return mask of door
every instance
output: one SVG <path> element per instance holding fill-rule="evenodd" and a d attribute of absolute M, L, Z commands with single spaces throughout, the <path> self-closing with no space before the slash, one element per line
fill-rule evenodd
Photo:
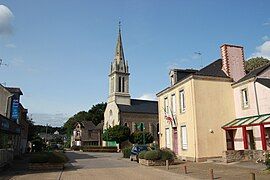
<path fill-rule="evenodd" d="M 176 153 L 174 154 L 178 154 L 178 137 L 177 128 L 173 128 L 173 151 Z"/>
<path fill-rule="evenodd" d="M 226 138 L 227 146 L 227 150 L 234 150 L 234 137 L 236 130 L 227 130 L 226 133 Z"/>
<path fill-rule="evenodd" d="M 253 130 L 247 130 L 248 137 L 248 141 L 249 149 L 254 150 L 255 150 L 255 143 L 254 139 Z"/>

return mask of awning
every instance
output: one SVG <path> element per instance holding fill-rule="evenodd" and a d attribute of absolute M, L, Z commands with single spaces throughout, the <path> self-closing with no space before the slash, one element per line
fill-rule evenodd
<path fill-rule="evenodd" d="M 264 114 L 262 115 L 252 116 L 240 118 L 238 118 L 228 123 L 221 127 L 224 129 L 236 128 L 246 126 L 254 126 L 262 124 L 270 124 L 270 114 Z"/>

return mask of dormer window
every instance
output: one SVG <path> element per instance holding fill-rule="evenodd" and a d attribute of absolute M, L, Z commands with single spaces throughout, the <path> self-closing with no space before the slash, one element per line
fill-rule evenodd
<path fill-rule="evenodd" d="M 249 106 L 248 93 L 247 88 L 241 90 L 242 98 L 242 106 L 243 108 L 247 108 Z"/>

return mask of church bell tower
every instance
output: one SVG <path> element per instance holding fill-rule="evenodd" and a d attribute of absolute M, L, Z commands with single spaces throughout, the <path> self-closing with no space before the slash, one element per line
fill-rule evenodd
<path fill-rule="evenodd" d="M 123 47 L 121 33 L 121 24 L 119 21 L 119 29 L 117 42 L 116 46 L 115 55 L 113 62 L 112 61 L 110 70 L 109 79 L 109 96 L 108 103 L 113 102 L 113 101 L 117 104 L 130 105 L 129 83 L 129 69 L 127 61 L 125 60 Z"/>

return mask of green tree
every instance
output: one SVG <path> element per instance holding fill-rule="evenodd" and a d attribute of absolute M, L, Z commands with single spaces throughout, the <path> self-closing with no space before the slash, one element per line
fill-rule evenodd
<path fill-rule="evenodd" d="M 120 125 L 117 125 L 113 127 L 110 127 L 106 130 L 104 131 L 103 136 L 103 140 L 106 141 L 116 141 L 116 143 L 120 143 L 119 144 L 129 139 L 130 135 L 130 129 L 128 127 Z"/>
<path fill-rule="evenodd" d="M 106 103 L 100 103 L 98 104 L 97 104 L 93 106 L 92 107 L 88 112 L 89 116 L 89 119 L 96 125 L 98 125 L 101 121 L 102 120 L 104 119 L 104 112 L 106 107 Z"/>
<path fill-rule="evenodd" d="M 265 65 L 270 62 L 269 59 L 268 59 L 261 57 L 253 57 L 255 58 L 251 58 L 246 61 L 245 62 L 245 69 L 246 73 L 248 73 L 255 69 Z"/>
<path fill-rule="evenodd" d="M 129 141 L 134 144 L 141 144 L 145 143 L 143 142 L 143 138 L 145 138 L 145 142 L 146 144 L 151 143 L 154 141 L 154 137 L 148 132 L 137 131 L 133 132 L 130 136 Z M 143 137 L 144 136 L 146 137 Z"/>

